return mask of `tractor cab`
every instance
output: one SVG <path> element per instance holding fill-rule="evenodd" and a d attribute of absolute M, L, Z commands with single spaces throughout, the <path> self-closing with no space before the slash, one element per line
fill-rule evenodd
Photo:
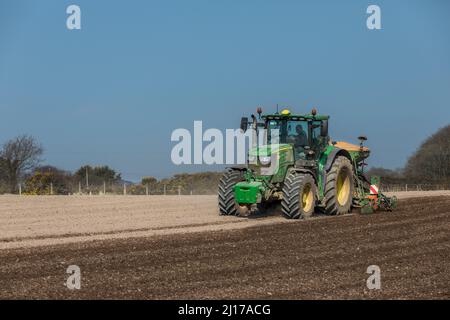
<path fill-rule="evenodd" d="M 283 110 L 281 114 L 265 115 L 261 117 L 264 121 L 264 126 L 267 131 L 267 145 L 273 144 L 272 135 L 275 131 L 278 135 L 278 143 L 284 144 L 288 144 L 292 146 L 295 160 L 312 160 L 317 159 L 329 143 L 328 128 L 328 116 L 323 116 L 317 115 L 315 109 L 308 115 L 297 115 L 291 114 L 289 110 Z"/>

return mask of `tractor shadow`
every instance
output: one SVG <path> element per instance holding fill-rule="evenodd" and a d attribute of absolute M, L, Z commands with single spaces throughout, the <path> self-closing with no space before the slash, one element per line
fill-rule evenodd
<path fill-rule="evenodd" d="M 246 216 L 240 216 L 241 218 L 252 219 L 262 219 L 270 217 L 282 217 L 288 219 L 282 212 L 281 203 L 274 203 L 269 206 L 265 208 L 259 208 L 254 212 Z M 317 218 L 331 217 L 322 210 L 316 207 L 316 209 L 311 217 L 307 219 L 301 219 L 303 220 L 307 220 Z"/>
<path fill-rule="evenodd" d="M 244 218 L 251 219 L 260 219 L 270 217 L 283 217 L 281 206 L 281 203 L 274 203 L 269 206 L 265 208 L 259 208 L 253 213 L 247 216 L 242 217 Z"/>

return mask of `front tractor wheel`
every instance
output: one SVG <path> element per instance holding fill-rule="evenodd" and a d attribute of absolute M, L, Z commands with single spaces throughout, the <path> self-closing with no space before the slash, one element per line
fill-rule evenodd
<path fill-rule="evenodd" d="M 282 191 L 282 199 L 281 203 L 282 207 L 282 211 L 284 215 L 291 219 L 297 219 L 301 218 L 303 219 L 311 217 L 314 212 L 316 201 L 316 186 L 314 178 L 309 174 L 299 173 L 292 170 L 287 176 Z"/>
<path fill-rule="evenodd" d="M 353 197 L 354 177 L 353 179 L 353 167 L 349 159 L 343 156 L 338 156 L 335 160 L 329 172 L 326 177 L 325 194 L 325 213 L 332 215 L 340 215 L 348 213 L 350 211 Z"/>
<path fill-rule="evenodd" d="M 244 180 L 244 176 L 242 171 L 236 169 L 228 168 L 221 178 L 219 182 L 218 191 L 218 197 L 219 215 L 237 215 L 240 213 L 237 209 L 237 205 L 235 201 L 234 188 L 235 184 Z"/>

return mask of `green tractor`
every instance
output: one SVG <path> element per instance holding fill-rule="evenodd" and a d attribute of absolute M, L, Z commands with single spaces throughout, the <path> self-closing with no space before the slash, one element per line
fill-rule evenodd
<path fill-rule="evenodd" d="M 262 115 L 262 109 L 258 108 L 259 121 L 253 114 L 251 123 L 246 117 L 241 119 L 241 129 L 245 131 L 250 129 L 258 135 L 258 131 L 264 130 L 263 143 L 254 145 L 249 149 L 247 165 L 227 168 L 219 182 L 218 197 L 219 215 L 248 215 L 259 209 L 264 209 L 274 203 L 281 203 L 282 214 L 291 219 L 309 218 L 317 209 L 329 215 L 340 215 L 348 213 L 354 208 L 358 208 L 363 213 L 370 213 L 378 209 L 390 211 L 396 207 L 397 201 L 395 197 L 389 198 L 378 191 L 380 183 L 379 177 L 372 177 L 370 182 L 364 174 L 365 159 L 369 156 L 370 150 L 362 145 L 366 137 L 360 137 L 360 146 L 344 142 L 332 142 L 328 133 L 328 115 L 318 115 L 314 108 L 310 114 L 293 114 L 288 110 L 284 110 L 280 113 Z"/>

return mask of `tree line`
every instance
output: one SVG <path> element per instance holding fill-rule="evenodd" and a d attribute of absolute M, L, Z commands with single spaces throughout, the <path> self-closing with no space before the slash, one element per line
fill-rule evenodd
<path fill-rule="evenodd" d="M 93 167 L 88 165 L 81 167 L 73 173 L 58 168 L 50 165 L 42 165 L 42 157 L 44 150 L 41 144 L 33 137 L 29 135 L 21 135 L 10 140 L 3 144 L 0 150 L 0 193 L 16 193 L 20 190 L 27 194 L 64 194 L 73 193 L 77 190 L 90 191 L 90 186 L 96 186 L 101 184 L 109 187 L 122 181 L 121 175 L 106 165 Z"/>
<path fill-rule="evenodd" d="M 74 172 L 70 172 L 51 165 L 43 165 L 42 156 L 44 152 L 43 146 L 33 137 L 29 135 L 21 135 L 10 140 L 3 144 L 0 150 L 0 193 L 25 194 L 36 195 L 88 193 L 96 194 L 103 193 L 122 193 L 125 183 L 127 194 L 202 194 L 215 193 L 221 174 L 220 172 L 206 172 L 190 174 L 177 174 L 170 178 L 159 180 L 153 177 L 143 177 L 140 183 L 132 183 L 124 181 L 119 173 L 107 165 L 96 166 L 84 165 Z"/>
<path fill-rule="evenodd" d="M 378 167 L 372 168 L 366 173 L 369 175 L 379 175 L 383 184 L 437 184 L 450 186 L 450 125 L 447 125 L 426 139 L 422 143 L 407 161 L 404 168 L 394 170 Z"/>
<path fill-rule="evenodd" d="M 88 193 L 121 193 L 123 184 L 127 184 L 127 193 L 132 194 L 216 194 L 221 172 L 205 172 L 189 174 L 177 174 L 169 178 L 159 180 L 153 177 L 143 177 L 140 183 L 128 183 L 123 180 L 120 173 L 106 165 L 96 166 L 84 165 L 74 172 L 69 172 L 50 165 L 42 165 L 43 146 L 31 135 L 22 135 L 5 142 L 0 149 L 0 193 L 18 193 L 19 189 L 25 194 L 55 194 Z M 367 173 L 368 176 L 377 175 L 381 177 L 382 183 L 386 185 L 401 184 L 433 184 L 450 185 L 450 125 L 447 125 L 425 140 L 407 161 L 404 168 L 394 170 L 378 167 L 371 168 Z"/>

